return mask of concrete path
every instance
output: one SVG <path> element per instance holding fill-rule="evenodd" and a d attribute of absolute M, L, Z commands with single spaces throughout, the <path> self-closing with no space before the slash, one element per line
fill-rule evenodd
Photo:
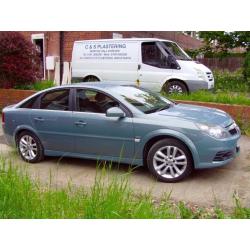
<path fill-rule="evenodd" d="M 241 153 L 233 162 L 222 168 L 195 171 L 189 178 L 179 183 L 169 184 L 157 182 L 151 177 L 146 168 L 141 167 L 136 169 L 132 174 L 130 179 L 131 185 L 136 191 L 141 192 L 151 191 L 155 198 L 161 198 L 166 193 L 171 193 L 171 198 L 176 201 L 184 201 L 195 205 L 204 206 L 214 206 L 216 201 L 221 206 L 230 208 L 234 205 L 232 197 L 235 191 L 245 206 L 250 207 L 250 137 L 242 136 L 240 141 Z M 79 159 L 65 158 L 61 159 L 53 157 L 47 157 L 43 162 L 35 164 L 28 164 L 23 162 L 20 157 L 13 153 L 13 149 L 6 145 L 0 128 L 0 152 L 7 157 L 13 158 L 18 165 L 26 165 L 32 176 L 37 177 L 43 182 L 48 182 L 52 174 L 52 183 L 60 187 L 66 186 L 68 181 L 77 186 L 90 187 L 94 181 L 96 173 L 96 161 Z M 127 172 L 129 167 L 125 165 L 118 166 L 113 163 L 112 174 L 123 174 Z"/>

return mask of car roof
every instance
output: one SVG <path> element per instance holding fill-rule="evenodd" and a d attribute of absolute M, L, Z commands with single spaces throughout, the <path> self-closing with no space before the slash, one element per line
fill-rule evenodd
<path fill-rule="evenodd" d="M 123 82 L 125 81 L 119 82 L 108 82 L 102 81 L 100 82 L 85 82 L 75 83 L 64 85 L 62 85 L 51 88 L 49 89 L 65 88 L 69 87 L 74 88 L 84 87 L 100 89 L 109 89 L 117 87 L 126 86 L 135 87 L 135 84 L 134 84 L 130 82 Z M 48 88 L 47 90 L 49 90 Z"/>

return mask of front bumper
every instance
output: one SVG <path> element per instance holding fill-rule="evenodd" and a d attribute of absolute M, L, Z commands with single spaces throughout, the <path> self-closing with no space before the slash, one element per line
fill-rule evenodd
<path fill-rule="evenodd" d="M 193 92 L 199 90 L 206 89 L 204 90 L 209 90 L 214 88 L 214 81 L 209 82 L 202 80 L 186 80 L 186 83 L 190 92 Z"/>
<path fill-rule="evenodd" d="M 200 159 L 199 163 L 194 167 L 198 169 L 209 168 L 220 167 L 225 165 L 231 162 L 234 158 L 238 156 L 240 152 L 240 146 L 238 145 L 238 141 L 240 137 L 240 134 L 237 135 L 223 140 L 216 140 L 215 139 L 213 143 L 208 143 L 205 148 L 205 150 L 202 150 L 202 147 L 204 147 L 204 145 L 200 145 L 199 155 Z M 222 157 L 218 157 L 218 155 L 226 156 L 224 158 Z M 225 155 L 221 154 L 221 152 L 225 152 Z"/>

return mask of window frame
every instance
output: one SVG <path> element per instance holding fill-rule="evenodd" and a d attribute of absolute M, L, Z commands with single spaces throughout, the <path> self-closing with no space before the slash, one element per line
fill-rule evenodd
<path fill-rule="evenodd" d="M 78 87 L 73 89 L 72 90 L 72 111 L 82 113 L 88 114 L 89 113 L 94 114 L 105 115 L 106 117 L 106 113 L 98 113 L 86 111 L 87 112 L 79 111 L 77 108 L 77 99 L 76 101 L 77 95 L 77 91 L 80 90 L 90 91 L 94 91 L 98 93 L 98 92 L 104 94 L 110 98 L 115 100 L 115 101 L 119 103 L 119 108 L 121 108 L 124 113 L 125 111 L 126 117 L 133 117 L 133 113 L 119 100 L 113 96 L 106 92 L 98 89 L 86 87 Z"/>
<path fill-rule="evenodd" d="M 144 41 L 146 42 L 142 42 L 141 45 L 141 62 L 146 65 L 153 67 L 164 69 L 171 69 L 171 67 L 166 65 L 165 67 L 164 67 L 159 64 L 158 63 L 156 67 L 156 65 L 152 65 L 148 63 L 146 63 L 143 59 L 143 45 L 148 44 L 152 44 L 152 45 L 154 44 L 160 53 L 165 57 L 166 57 L 166 61 L 167 59 L 167 58 L 165 54 L 164 54 L 159 46 L 158 42 L 156 41 Z M 168 56 L 170 55 L 169 53 Z"/>
<path fill-rule="evenodd" d="M 37 105 L 37 109 L 42 110 L 52 111 L 67 112 L 71 112 L 73 111 L 72 106 L 73 108 L 72 103 L 72 88 L 68 87 L 63 87 L 65 88 L 60 88 L 49 90 L 41 94 L 38 98 Z M 41 109 L 41 101 L 44 96 L 52 92 L 61 91 L 63 90 L 68 90 L 69 92 L 69 97 L 68 108 L 69 106 L 68 110 L 59 110 L 45 109 Z"/>

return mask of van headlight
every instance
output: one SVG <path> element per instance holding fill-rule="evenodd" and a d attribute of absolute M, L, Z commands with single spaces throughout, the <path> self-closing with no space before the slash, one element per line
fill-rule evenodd
<path fill-rule="evenodd" d="M 196 68 L 195 69 L 197 73 L 198 78 L 205 81 L 207 80 L 206 77 L 205 73 L 201 70 Z"/>
<path fill-rule="evenodd" d="M 196 124 L 201 131 L 207 134 L 212 137 L 213 137 L 217 139 L 223 139 L 228 137 L 228 133 L 225 129 L 220 126 L 216 125 L 210 125 L 198 123 Z"/>

